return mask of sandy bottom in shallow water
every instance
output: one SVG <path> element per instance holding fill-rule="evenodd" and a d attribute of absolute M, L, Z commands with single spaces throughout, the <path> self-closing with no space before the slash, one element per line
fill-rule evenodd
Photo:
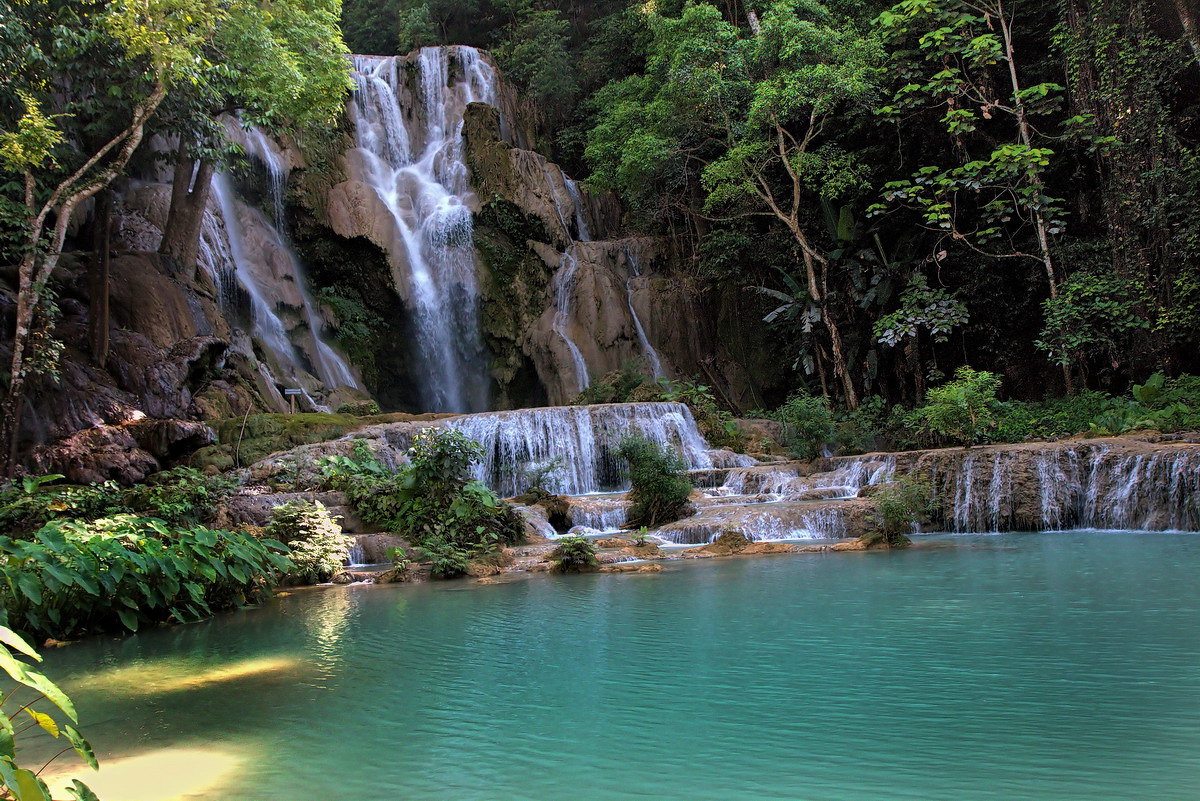
<path fill-rule="evenodd" d="M 96 674 L 87 679 L 88 687 L 129 695 L 152 695 L 199 689 L 209 685 L 249 678 L 287 679 L 304 670 L 306 665 L 297 657 L 264 656 L 252 659 L 206 667 L 175 660 L 163 660 L 149 661 L 130 666 L 119 667 Z"/>
<path fill-rule="evenodd" d="M 182 747 L 157 750 L 130 757 L 102 760 L 99 773 L 86 769 L 65 771 L 45 777 L 54 797 L 67 797 L 65 790 L 74 778 L 84 783 L 104 801 L 190 801 L 203 798 L 214 798 L 210 794 L 214 789 L 227 782 L 242 765 L 244 758 L 225 751 L 203 747 Z"/>

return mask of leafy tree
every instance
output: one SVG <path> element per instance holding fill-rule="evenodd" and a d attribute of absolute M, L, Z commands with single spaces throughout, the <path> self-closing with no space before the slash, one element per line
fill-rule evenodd
<path fill-rule="evenodd" d="M 992 373 L 963 366 L 956 370 L 954 380 L 930 390 L 924 404 L 916 410 L 918 416 L 933 434 L 969 447 L 977 443 L 985 432 L 996 425 L 998 404 L 996 397 L 1001 382 L 1000 377 Z"/>
<path fill-rule="evenodd" d="M 1144 314 L 1148 299 L 1144 285 L 1137 279 L 1130 280 L 1110 271 L 1102 272 L 1084 270 L 1073 273 L 1063 284 L 1058 297 L 1044 300 L 1045 326 L 1037 344 L 1058 364 L 1068 364 L 1079 361 L 1082 356 L 1104 354 L 1114 363 L 1132 333 L 1148 330 L 1152 324 Z"/>
<path fill-rule="evenodd" d="M 61 254 L 74 211 L 120 175 L 145 135 L 146 126 L 174 85 L 197 79 L 201 49 L 211 40 L 226 12 L 213 0 L 117 0 L 83 9 L 63 8 L 53 0 L 26 0 L 3 7 L 6 26 L 16 30 L 3 41 L 9 49 L 0 59 L 13 70 L 5 75 L 2 88 L 18 119 L 5 119 L 5 130 L 0 135 L 0 173 L 18 176 L 21 201 L 6 201 L 4 226 L 17 232 L 19 252 L 16 318 L 8 390 L 0 410 L 0 465 L 12 472 L 26 381 L 37 354 L 32 352 L 35 316 L 46 299 L 46 284 Z M 89 48 L 71 49 L 70 44 L 92 44 L 98 39 L 111 43 L 118 71 L 144 75 L 136 95 L 117 104 L 123 120 L 112 134 L 82 152 L 71 149 L 80 139 L 66 135 L 71 120 L 51 111 L 73 63 L 57 60 L 63 56 L 87 54 Z"/>
<path fill-rule="evenodd" d="M 865 111 L 875 97 L 881 51 L 874 37 L 834 18 L 820 3 L 803 1 L 774 4 L 748 32 L 726 21 L 713 4 L 687 2 L 678 20 L 647 11 L 647 21 L 654 34 L 645 72 L 610 84 L 596 96 L 604 110 L 588 141 L 587 156 L 594 168 L 593 184 L 637 194 L 639 186 L 672 188 L 683 183 L 686 192 L 700 194 L 701 202 L 688 213 L 707 218 L 766 217 L 786 227 L 805 275 L 803 286 L 828 336 L 834 373 L 849 407 L 856 407 L 858 395 L 845 355 L 841 328 L 828 299 L 829 259 L 814 242 L 806 214 L 820 199 L 835 200 L 863 189 L 867 169 L 830 134 L 853 111 Z"/>
<path fill-rule="evenodd" d="M 1049 238 L 1062 230 L 1061 201 L 1048 195 L 1044 175 L 1055 152 L 1040 145 L 1035 119 L 1057 109 L 1064 87 L 1048 81 L 1030 84 L 1015 56 L 1020 29 L 1016 27 L 1022 0 L 904 0 L 879 16 L 876 25 L 894 48 L 893 60 L 903 84 L 880 113 L 895 117 L 930 104 L 945 111 L 940 121 L 964 158 L 962 164 L 922 166 L 911 178 L 886 184 L 886 199 L 917 207 L 925 224 L 949 238 L 994 256 L 1039 259 L 1043 266 L 1051 296 L 1057 296 L 1057 279 Z M 1023 252 L 1011 223 L 1034 226 L 1037 253 Z M 1004 142 L 1006 131 L 1013 139 Z"/>
<path fill-rule="evenodd" d="M 493 46 L 494 55 L 508 78 L 516 82 L 541 108 L 553 111 L 569 109 L 578 89 L 575 74 L 575 63 L 567 49 L 569 37 L 569 24 L 563 13 L 555 9 L 539 9 L 529 0 L 503 0 L 496 5 L 506 18 L 503 32 Z"/>

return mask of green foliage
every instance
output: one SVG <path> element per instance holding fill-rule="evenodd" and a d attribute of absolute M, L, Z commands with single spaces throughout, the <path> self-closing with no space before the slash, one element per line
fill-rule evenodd
<path fill-rule="evenodd" d="M 932 493 L 928 482 L 913 473 L 881 486 L 871 497 L 876 523 L 877 537 L 891 546 L 906 545 L 910 542 L 907 535 L 930 514 Z"/>
<path fill-rule="evenodd" d="M 686 473 L 686 464 L 673 448 L 661 446 L 637 435 L 623 440 L 617 455 L 626 462 L 631 485 L 628 498 L 631 503 L 626 526 L 655 528 L 678 519 L 685 514 L 693 486 Z"/>
<path fill-rule="evenodd" d="M 925 403 L 915 411 L 925 427 L 938 438 L 970 447 L 980 441 L 985 433 L 996 426 L 997 396 L 1001 381 L 1000 377 L 985 371 L 977 371 L 965 366 L 955 371 L 955 379 L 929 391 Z"/>
<path fill-rule="evenodd" d="M 894 346 L 911 337 L 917 337 L 919 330 L 925 330 L 936 342 L 945 342 L 953 329 L 967 323 L 968 315 L 965 305 L 941 288 L 930 287 L 924 273 L 915 273 L 900 298 L 900 307 L 895 311 L 876 320 L 873 331 L 876 338 L 885 345 Z"/>
<path fill-rule="evenodd" d="M 188 467 L 177 467 L 150 476 L 144 484 L 136 485 L 123 493 L 125 506 L 133 512 L 161 519 L 172 525 L 181 525 L 187 523 L 207 523 L 212 521 L 216 513 L 217 505 L 232 492 L 236 485 L 235 479 L 221 475 L 209 476 L 194 468 Z"/>
<path fill-rule="evenodd" d="M 287 575 L 298 583 L 312 584 L 328 580 L 341 570 L 348 557 L 353 538 L 342 534 L 341 526 L 333 519 L 322 503 L 297 500 L 275 507 L 272 511 L 267 535 L 289 546 L 291 565 Z"/>
<path fill-rule="evenodd" d="M 0 486 L 0 530 L 15 538 L 25 538 L 56 517 L 77 517 L 88 519 L 104 515 L 107 510 L 120 507 L 120 491 L 111 481 L 101 486 L 84 487 L 52 484 L 64 477 L 59 473 L 39 477 L 25 476 Z"/>
<path fill-rule="evenodd" d="M 30 664 L 43 661 L 41 655 L 16 632 L 6 626 L 0 626 L 0 665 L 12 681 L 34 694 L 30 701 L 25 693 L 11 692 L 4 696 L 0 709 L 0 797 L 17 801 L 51 801 L 51 794 L 39 775 L 63 754 L 73 751 L 91 769 L 98 770 L 98 763 L 91 745 L 73 725 L 78 723 L 78 715 L 68 696 L 53 682 Z M 21 767 L 18 761 L 17 749 L 28 741 L 28 734 L 38 729 L 66 746 L 36 771 Z M 86 785 L 76 779 L 68 790 L 77 801 L 97 801 L 96 797 Z M 61 721 L 60 714 L 71 722 Z"/>
<path fill-rule="evenodd" d="M 539 8 L 530 0 L 502 0 L 496 4 L 507 19 L 503 30 L 492 49 L 497 60 L 507 77 L 511 79 L 542 107 L 552 112 L 570 107 L 578 88 L 575 76 L 575 63 L 568 52 L 569 26 L 567 18 L 560 10 Z"/>
<path fill-rule="evenodd" d="M 555 457 L 541 464 L 531 464 L 519 470 L 519 476 L 524 488 L 522 495 L 535 494 L 548 494 L 547 485 L 551 483 L 551 479 L 563 471 L 564 465 L 563 458 Z"/>
<path fill-rule="evenodd" d="M 784 428 L 783 443 L 797 458 L 811 460 L 821 455 L 823 447 L 834 439 L 834 417 L 826 398 L 799 393 L 794 395 L 770 416 L 782 423 Z"/>
<path fill-rule="evenodd" d="M 1082 270 L 1072 274 L 1060 287 L 1058 297 L 1044 300 L 1045 322 L 1041 337 L 1036 343 L 1057 364 L 1068 364 L 1079 357 L 1100 355 L 1112 358 L 1125 349 L 1132 334 L 1150 329 L 1153 324 L 1144 313 L 1150 301 L 1142 281 L 1124 277 L 1109 270 Z"/>
<path fill-rule="evenodd" d="M 92 521 L 52 520 L 27 541 L 0 536 L 0 596 L 10 625 L 41 637 L 63 638 L 122 627 L 135 632 L 142 625 L 171 621 L 197 621 L 218 611 L 255 602 L 265 596 L 274 577 L 289 568 L 285 545 L 273 540 L 260 540 L 245 532 L 216 531 L 198 526 L 175 527 L 154 518 L 119 515 Z"/>
<path fill-rule="evenodd" d="M 368 401 L 348 402 L 340 405 L 337 410 L 337 414 L 348 414 L 358 416 L 372 416 L 380 414 L 381 410 L 379 404 L 373 400 Z"/>
<path fill-rule="evenodd" d="M 549 558 L 552 563 L 552 571 L 559 573 L 574 573 L 595 570 L 599 565 L 596 549 L 593 543 L 583 536 L 567 536 L 559 539 L 557 546 L 551 553 Z"/>
<path fill-rule="evenodd" d="M 521 516 L 481 482 L 469 478 L 470 466 L 482 455 L 477 443 L 455 429 L 436 427 L 419 431 L 407 453 L 408 462 L 393 471 L 372 454 L 364 443 L 356 443 L 353 457 L 333 457 L 320 463 L 326 486 L 345 490 L 352 505 L 364 520 L 407 538 L 434 563 L 433 573 L 439 577 L 451 577 L 464 574 L 470 561 L 503 545 L 517 542 L 525 535 Z"/>

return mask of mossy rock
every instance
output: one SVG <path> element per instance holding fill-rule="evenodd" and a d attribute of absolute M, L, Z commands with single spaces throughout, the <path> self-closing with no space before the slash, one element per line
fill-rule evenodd
<path fill-rule="evenodd" d="M 300 446 L 339 438 L 352 431 L 374 424 L 411 420 L 415 416 L 402 413 L 362 416 L 317 413 L 283 414 L 271 413 L 229 418 L 214 423 L 219 443 L 199 450 L 192 456 L 191 465 L 202 468 L 212 466 L 223 471 L 253 464 L 274 453 Z"/>

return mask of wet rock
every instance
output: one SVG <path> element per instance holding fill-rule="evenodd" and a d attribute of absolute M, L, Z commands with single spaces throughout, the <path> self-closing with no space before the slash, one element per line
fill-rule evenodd
<path fill-rule="evenodd" d="M 665 568 L 660 564 L 626 563 L 603 565 L 598 572 L 607 573 L 655 573 L 660 572 Z"/>

